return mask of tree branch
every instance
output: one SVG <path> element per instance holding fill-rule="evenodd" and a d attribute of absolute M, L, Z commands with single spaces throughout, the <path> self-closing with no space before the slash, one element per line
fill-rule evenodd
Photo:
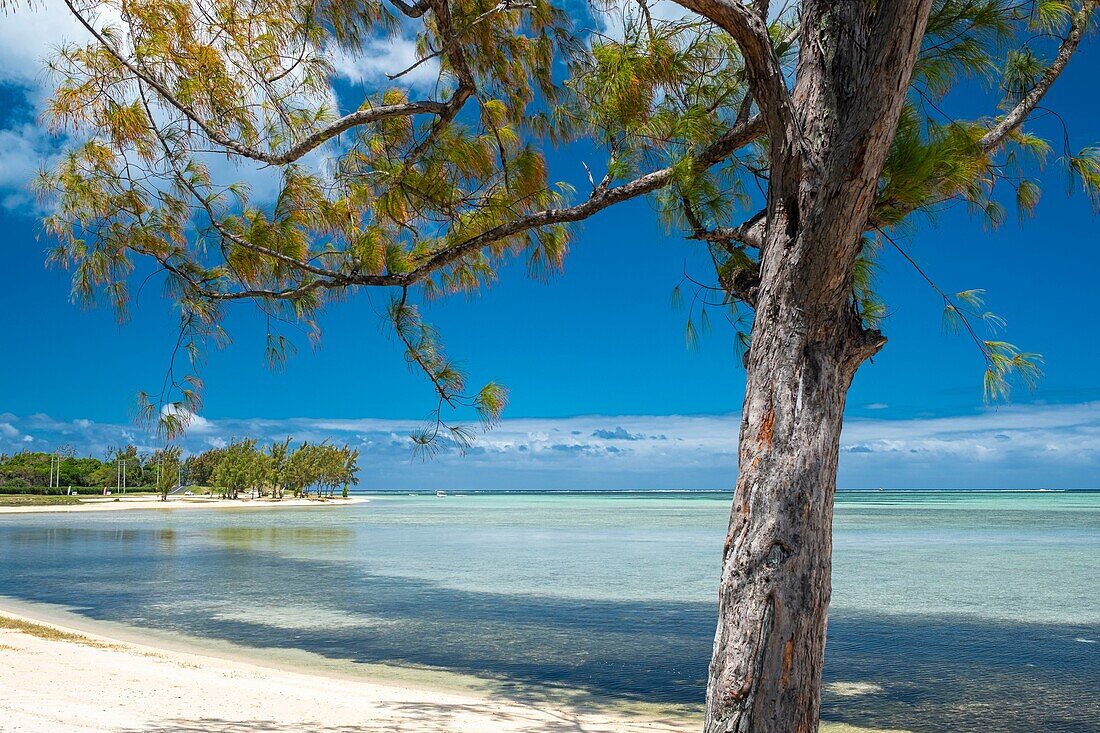
<path fill-rule="evenodd" d="M 385 105 L 357 111 L 346 115 L 313 133 L 283 153 L 274 155 L 259 153 L 259 157 L 247 156 L 275 165 L 285 165 L 295 161 L 334 137 L 354 127 L 372 123 L 391 118 L 409 116 L 426 113 L 442 117 L 448 114 L 451 109 L 459 107 L 468 99 L 468 95 L 456 93 L 446 102 L 423 100 L 393 105 Z"/>
<path fill-rule="evenodd" d="M 582 220 L 614 204 L 653 192 L 668 184 L 672 180 L 674 168 L 670 166 L 649 173 L 617 187 L 598 187 L 586 201 L 578 205 L 533 213 L 490 229 L 483 233 L 434 253 L 407 273 L 397 276 L 373 276 L 373 278 L 402 278 L 403 282 L 362 282 L 368 285 L 406 284 L 421 280 L 429 274 L 458 260 L 465 255 L 497 241 L 535 228 Z M 727 157 L 735 151 L 764 134 L 764 121 L 758 114 L 742 125 L 736 126 L 705 148 L 696 156 L 694 164 L 697 169 L 705 169 Z"/>
<path fill-rule="evenodd" d="M 364 274 L 323 271 L 282 254 L 246 243 L 241 245 L 322 276 L 318 279 L 283 290 L 253 289 L 231 292 L 212 291 L 199 286 L 198 291 L 202 297 L 217 300 L 233 300 L 254 297 L 277 299 L 292 299 L 317 288 L 335 288 L 351 285 L 374 287 L 407 287 L 422 281 L 431 274 L 458 261 L 465 256 L 508 237 L 542 227 L 582 220 L 612 205 L 656 191 L 669 183 L 675 172 L 671 166 L 645 174 L 620 186 L 598 186 L 587 200 L 574 206 L 539 211 L 523 216 L 427 255 L 408 271 L 402 273 Z M 732 128 L 696 155 L 694 164 L 699 169 L 705 169 L 726 158 L 738 149 L 762 136 L 765 132 L 763 118 L 758 114 L 745 123 Z"/>
<path fill-rule="evenodd" d="M 693 231 L 687 238 L 703 241 L 714 242 L 736 242 L 748 247 L 756 249 L 762 249 L 766 225 L 766 210 L 761 210 L 741 224 L 735 227 L 716 227 L 712 229 L 707 229 L 700 224 L 692 223 Z"/>
<path fill-rule="evenodd" d="M 147 73 L 114 47 L 74 6 L 72 0 L 63 0 L 75 18 L 112 57 L 138 79 L 156 91 L 162 99 L 192 122 L 213 142 L 240 156 L 272 165 L 284 165 L 294 162 L 334 137 L 354 127 L 396 117 L 403 117 L 426 113 L 442 117 L 456 113 L 469 97 L 468 91 L 460 88 L 446 102 L 426 100 L 370 108 L 350 113 L 316 131 L 282 153 L 269 153 L 248 146 L 216 129 L 190 106 L 182 102 L 161 82 Z"/>
<path fill-rule="evenodd" d="M 419 18 L 429 9 L 430 5 L 429 0 L 422 0 L 414 4 L 410 4 L 402 0 L 389 0 L 392 5 L 409 18 Z"/>
<path fill-rule="evenodd" d="M 801 135 L 797 133 L 797 124 L 792 101 L 780 61 L 774 50 L 766 22 L 754 9 L 736 0 L 675 0 L 676 3 L 703 16 L 727 32 L 737 44 L 744 58 L 751 94 L 764 115 L 769 135 L 777 139 L 786 139 L 800 144 Z"/>
<path fill-rule="evenodd" d="M 1065 68 L 1076 51 L 1088 27 L 1092 12 L 1100 5 L 1096 0 L 1087 0 L 1072 18 L 1069 32 L 1061 44 L 1055 59 L 1032 89 L 992 128 L 979 140 L 979 146 L 987 153 L 999 147 L 1010 134 L 1020 127 L 1030 114 L 1035 109 Z"/>

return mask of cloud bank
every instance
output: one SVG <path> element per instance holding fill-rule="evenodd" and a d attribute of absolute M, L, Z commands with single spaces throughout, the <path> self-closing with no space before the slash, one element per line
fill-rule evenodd
<path fill-rule="evenodd" d="M 189 453 L 223 445 L 232 437 L 246 435 L 268 441 L 291 435 L 297 440 L 346 442 L 361 448 L 362 486 L 369 489 L 524 489 L 731 488 L 736 475 L 737 415 L 675 416 L 595 416 L 510 419 L 480 438 L 465 454 L 450 449 L 425 462 L 413 456 L 408 434 L 421 424 L 416 420 L 295 418 L 287 419 L 210 419 L 196 417 L 181 442 Z M 899 420 L 851 417 L 843 434 L 839 485 L 843 488 L 977 488 L 1100 487 L 1100 402 L 1078 404 L 1013 406 L 966 416 Z M 151 451 L 158 441 L 131 425 L 101 423 L 86 419 L 58 420 L 45 415 L 18 416 L 0 413 L 0 451 L 41 450 L 67 444 L 81 453 L 102 454 L 111 446 L 130 442 Z"/>

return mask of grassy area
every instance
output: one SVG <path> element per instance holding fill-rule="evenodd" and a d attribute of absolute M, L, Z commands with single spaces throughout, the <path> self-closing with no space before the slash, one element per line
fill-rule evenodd
<path fill-rule="evenodd" d="M 53 627 L 0 615 L 0 630 L 16 631 L 47 640 L 71 642 L 87 646 L 99 648 L 119 648 L 115 645 L 96 641 L 84 636 L 60 630 Z"/>
<path fill-rule="evenodd" d="M 0 495 L 0 507 L 11 506 L 67 505 L 80 504 L 80 499 L 75 496 L 57 495 Z"/>

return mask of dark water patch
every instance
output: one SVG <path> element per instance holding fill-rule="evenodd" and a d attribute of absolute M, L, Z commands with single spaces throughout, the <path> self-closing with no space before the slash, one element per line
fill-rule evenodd
<path fill-rule="evenodd" d="M 906 615 L 872 617 L 839 613 L 831 619 L 825 670 L 827 688 L 823 698 L 822 718 L 871 727 L 906 728 L 922 733 L 938 731 L 1088 733 L 1100 732 L 1100 655 L 1094 645 L 1076 641 L 1081 638 L 1096 638 L 1100 626 L 1051 625 Z M 855 695 L 835 694 L 838 682 L 865 682 L 880 685 L 881 691 Z"/>
<path fill-rule="evenodd" d="M 505 594 L 452 589 L 436 583 L 369 572 L 364 566 L 330 559 L 351 536 L 313 530 L 203 530 L 120 528 L 55 528 L 0 524 L 0 593 L 27 600 L 72 606 L 88 617 L 202 636 L 260 648 L 304 649 L 330 658 L 360 662 L 434 667 L 536 687 L 576 688 L 602 699 L 698 705 L 702 700 L 714 622 L 713 604 L 692 602 L 638 602 L 560 598 L 545 594 Z M 1094 733 L 1100 730 L 1100 645 L 1076 640 L 1100 638 L 1100 627 L 1012 623 L 924 616 L 871 616 L 837 611 L 832 618 L 826 661 L 823 718 L 862 726 L 905 729 L 921 733 L 1034 733 Z M 281 543 L 304 543 L 317 553 L 312 559 L 288 559 L 268 549 Z M 448 558 L 437 561 L 440 583 L 448 581 Z"/>

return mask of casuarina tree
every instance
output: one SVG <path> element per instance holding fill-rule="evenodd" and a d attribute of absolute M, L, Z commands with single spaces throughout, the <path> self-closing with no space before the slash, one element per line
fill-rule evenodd
<path fill-rule="evenodd" d="M 75 295 L 126 307 L 130 279 L 158 270 L 181 315 L 180 352 L 193 358 L 222 339 L 227 304 L 250 300 L 267 315 L 269 359 L 279 363 L 289 351 L 278 324 L 287 321 L 317 329 L 324 304 L 371 288 L 389 290 L 387 317 L 411 365 L 425 373 L 435 392 L 438 417 L 413 440 L 426 450 L 471 439 L 449 410 L 472 406 L 490 424 L 503 410 L 507 393 L 494 383 L 472 391 L 417 308 L 420 300 L 479 288 L 512 256 L 525 256 L 534 275 L 552 274 L 565 260 L 572 224 L 628 199 L 649 195 L 666 224 L 709 255 L 714 274 L 693 287 L 742 322 L 746 382 L 733 510 L 722 558 L 718 624 L 707 692 L 706 730 L 790 733 L 816 730 L 830 588 L 833 499 L 845 396 L 856 370 L 886 344 L 870 273 L 881 250 L 897 248 L 909 217 L 960 200 L 996 224 L 1009 197 L 1026 214 L 1039 197 L 1034 172 L 1054 151 L 1027 123 L 1091 30 L 1096 3 L 1089 0 L 803 0 L 771 8 L 766 0 L 681 0 L 657 13 L 644 0 L 598 9 L 582 21 L 546 0 L 64 0 L 88 37 L 60 48 L 51 65 L 57 81 L 46 118 L 71 141 L 68 154 L 39 180 L 56 262 L 72 269 Z M 971 338 L 986 364 L 986 392 L 998 398 L 1014 380 L 1034 381 L 1039 359 L 983 332 L 997 320 L 981 310 L 977 293 L 940 291 L 948 320 Z M 335 81 L 334 66 L 359 60 L 414 37 L 417 57 L 371 88 Z M 578 140 L 605 152 L 579 191 L 551 180 L 544 147 Z M 200 383 L 181 368 L 170 375 L 168 393 L 147 398 L 149 411 L 174 433 L 199 406 Z M 1100 182 L 1100 151 L 1064 149 L 1058 163 L 1095 198 Z M 984 115 L 970 120 L 947 117 L 953 89 L 990 104 Z M 273 181 L 274 196 L 255 195 L 244 180 Z"/>

